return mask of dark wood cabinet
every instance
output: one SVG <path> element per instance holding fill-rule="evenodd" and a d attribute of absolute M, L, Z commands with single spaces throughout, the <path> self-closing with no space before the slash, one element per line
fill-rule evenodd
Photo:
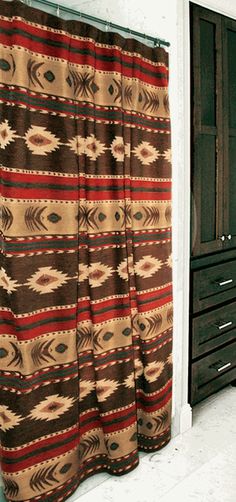
<path fill-rule="evenodd" d="M 224 106 L 223 110 L 224 122 L 224 203 L 224 215 L 225 213 L 224 230 L 226 235 L 231 235 L 230 247 L 236 246 L 236 66 L 235 62 L 236 58 L 236 21 L 226 18 L 222 18 L 223 33 L 222 38 L 223 69 L 222 78 L 224 83 L 223 88 L 223 100 Z"/>
<path fill-rule="evenodd" d="M 191 8 L 192 86 L 192 210 L 192 255 L 197 256 L 209 253 L 222 251 L 236 246 L 236 67 L 235 63 L 236 53 L 236 21 L 232 20 L 208 10 L 192 4 Z"/>
<path fill-rule="evenodd" d="M 192 211 L 191 216 L 191 260 L 190 335 L 190 402 L 194 404 L 236 377 L 236 193 L 236 21 L 191 3 L 191 62 L 192 126 L 191 137 L 192 141 L 191 180 Z M 225 361 L 230 353 L 230 361 Z"/>

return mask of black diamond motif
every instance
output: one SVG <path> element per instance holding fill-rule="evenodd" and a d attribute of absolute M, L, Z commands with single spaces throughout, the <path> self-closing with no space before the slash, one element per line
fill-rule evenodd
<path fill-rule="evenodd" d="M 144 331 L 146 327 L 145 324 L 141 323 L 140 322 L 139 326 L 142 331 Z"/>
<path fill-rule="evenodd" d="M 57 352 L 62 354 L 63 353 L 67 350 L 68 347 L 64 344 L 62 343 L 58 345 L 57 346 L 55 349 Z"/>
<path fill-rule="evenodd" d="M 117 222 L 118 221 L 120 220 L 120 215 L 117 211 L 115 214 L 115 218 Z"/>
<path fill-rule="evenodd" d="M 91 84 L 91 88 L 94 94 L 99 90 L 99 89 L 98 85 L 94 82 Z"/>
<path fill-rule="evenodd" d="M 122 332 L 123 335 L 125 336 L 129 336 L 131 334 L 132 330 L 131 329 L 127 327 L 128 328 L 125 328 Z"/>
<path fill-rule="evenodd" d="M 104 213 L 100 212 L 98 216 L 99 221 L 102 222 L 106 219 L 106 215 Z"/>
<path fill-rule="evenodd" d="M 3 71 L 9 71 L 11 67 L 8 61 L 4 59 L 0 59 L 0 69 Z"/>
<path fill-rule="evenodd" d="M 63 474 L 67 473 L 71 467 L 72 465 L 71 463 L 67 463 L 69 464 L 65 464 L 60 470 L 60 473 Z"/>
<path fill-rule="evenodd" d="M 115 451 L 119 446 L 120 445 L 114 442 L 110 445 L 110 449 L 113 451 Z"/>
<path fill-rule="evenodd" d="M 62 219 L 60 215 L 59 217 L 59 215 L 55 213 L 50 213 L 52 214 L 48 215 L 47 219 L 52 223 L 56 223 L 55 224 Z"/>
<path fill-rule="evenodd" d="M 50 70 L 44 73 L 44 75 L 45 79 L 49 82 L 53 82 L 55 79 L 55 75 Z"/>
<path fill-rule="evenodd" d="M 134 214 L 134 218 L 137 220 L 141 220 L 143 216 L 141 212 L 138 212 Z"/>
<path fill-rule="evenodd" d="M 105 341 L 109 341 L 113 336 L 113 333 L 111 332 L 106 332 L 103 336 L 103 340 Z"/>
<path fill-rule="evenodd" d="M 66 81 L 71 88 L 72 86 L 72 81 L 69 75 L 66 80 Z"/>
<path fill-rule="evenodd" d="M 108 91 L 112 96 L 114 92 L 114 88 L 112 84 L 111 84 L 108 89 Z"/>
<path fill-rule="evenodd" d="M 2 348 L 0 348 L 0 358 L 4 358 L 8 355 L 8 351 L 6 349 Z"/>

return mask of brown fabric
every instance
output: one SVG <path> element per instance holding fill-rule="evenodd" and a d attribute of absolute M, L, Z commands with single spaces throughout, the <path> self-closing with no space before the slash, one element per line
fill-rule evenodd
<path fill-rule="evenodd" d="M 171 182 L 171 157 L 168 97 L 168 56 L 164 49 L 147 47 L 139 42 L 110 33 L 104 33 L 83 23 L 63 20 L 14 1 L 9 3 L 0 0 L 0 112 L 1 194 L 1 252 L 0 285 L 1 304 L 0 343 L 0 409 L 2 469 L 6 501 L 59 502 L 69 497 L 83 479 L 100 470 L 121 475 L 138 465 L 138 450 L 156 451 L 170 440 L 172 363 L 171 358 L 172 335 Z"/>

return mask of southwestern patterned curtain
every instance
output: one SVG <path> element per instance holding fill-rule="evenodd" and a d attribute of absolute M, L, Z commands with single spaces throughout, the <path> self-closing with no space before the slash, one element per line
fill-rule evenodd
<path fill-rule="evenodd" d="M 170 182 L 171 169 L 170 130 L 167 88 L 168 82 L 168 56 L 164 49 L 147 47 L 136 40 L 126 40 L 117 34 L 105 33 L 78 21 L 64 21 L 16 1 L 8 2 L 0 0 L 0 132 L 2 207 L 2 227 L 0 283 L 1 298 L 0 389 L 0 412 L 2 455 L 2 471 L 6 500 L 59 502 L 68 498 L 82 480 L 94 473 L 105 470 L 113 474 L 123 474 L 138 465 L 138 450 L 156 451 L 170 440 L 171 386 L 172 291 L 170 228 L 171 223 Z"/>

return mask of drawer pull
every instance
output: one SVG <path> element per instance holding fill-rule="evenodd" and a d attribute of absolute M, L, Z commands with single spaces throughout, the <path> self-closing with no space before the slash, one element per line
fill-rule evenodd
<path fill-rule="evenodd" d="M 224 363 L 221 361 L 217 361 L 217 362 L 211 365 L 211 366 L 209 367 L 214 369 L 218 372 L 220 372 L 226 369 L 231 366 L 232 362 Z"/>
<path fill-rule="evenodd" d="M 219 372 L 222 371 L 227 368 L 231 366 L 232 363 L 230 362 L 225 364 L 216 370 Z"/>
<path fill-rule="evenodd" d="M 230 280 L 226 280 L 221 282 L 216 283 L 221 287 L 224 286 L 233 282 L 233 279 L 228 279 Z"/>
<path fill-rule="evenodd" d="M 219 325 L 217 325 L 218 329 L 221 330 L 226 328 L 227 327 L 231 326 L 233 323 L 231 320 L 230 322 L 226 322 L 226 323 Z"/>

